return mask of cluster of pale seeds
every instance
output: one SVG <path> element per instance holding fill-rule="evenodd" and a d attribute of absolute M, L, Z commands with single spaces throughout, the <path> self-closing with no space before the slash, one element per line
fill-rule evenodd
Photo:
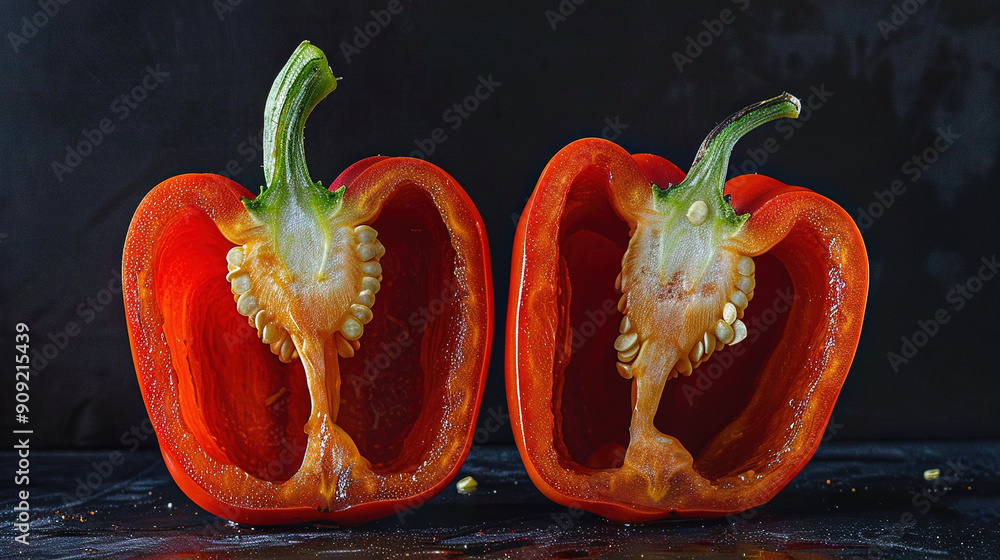
<path fill-rule="evenodd" d="M 269 345 L 272 353 L 278 356 L 282 362 L 289 363 L 299 356 L 287 331 L 275 321 L 267 310 L 262 309 L 257 299 L 253 294 L 249 274 L 242 268 L 245 262 L 245 246 L 236 246 L 229 250 L 226 257 L 229 271 L 225 278 L 231 283 L 231 289 L 234 295 L 238 312 L 248 318 L 250 325 L 255 327 L 259 338 L 265 343 Z"/>
<path fill-rule="evenodd" d="M 742 256 L 737 265 L 739 276 L 734 290 L 723 307 L 721 314 L 714 327 L 701 335 L 688 351 L 687 355 L 682 355 L 677 361 L 667 379 L 683 376 L 690 376 L 694 369 L 709 359 L 714 352 L 720 350 L 726 345 L 734 345 L 745 339 L 747 335 L 746 325 L 740 320 L 744 315 L 744 311 L 753 296 L 755 285 L 754 273 L 755 269 L 753 259 L 748 256 Z M 615 341 L 614 346 L 618 356 L 617 370 L 621 376 L 627 379 L 632 379 L 631 365 L 641 350 L 642 344 L 637 333 L 633 330 L 627 314 L 627 294 L 623 294 L 617 308 L 624 315 L 620 324 L 620 334 Z M 616 281 L 616 289 L 622 290 L 622 281 L 620 273 Z"/>
<path fill-rule="evenodd" d="M 383 278 L 381 265 L 379 261 L 385 252 L 385 248 L 377 239 L 377 231 L 367 225 L 360 225 L 355 228 L 354 232 L 357 240 L 356 251 L 362 263 L 361 268 L 362 275 L 360 292 L 343 317 L 340 328 L 334 335 L 338 354 L 345 358 L 353 357 L 360 344 L 359 340 L 363 333 L 363 326 L 372 320 L 373 316 L 371 309 Z"/>
<path fill-rule="evenodd" d="M 377 239 L 377 232 L 369 226 L 362 225 L 355 228 L 356 252 L 361 261 L 361 290 L 342 318 L 340 328 L 334 335 L 338 353 L 341 357 L 350 358 L 360 346 L 359 340 L 363 333 L 363 326 L 373 319 L 371 308 L 375 300 L 374 294 L 379 291 L 382 278 L 380 259 L 385 254 L 385 248 Z M 249 275 L 243 268 L 245 261 L 245 246 L 235 246 L 227 254 L 228 273 L 226 279 L 230 282 L 238 312 L 248 318 L 250 325 L 256 328 L 258 336 L 282 362 L 289 363 L 298 357 L 298 353 L 289 334 L 258 301 L 253 294 Z"/>

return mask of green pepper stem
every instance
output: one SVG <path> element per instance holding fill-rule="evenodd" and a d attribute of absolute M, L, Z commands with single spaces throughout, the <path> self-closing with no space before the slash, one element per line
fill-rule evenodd
<path fill-rule="evenodd" d="M 305 121 L 315 106 L 336 88 L 337 81 L 329 67 L 325 54 L 321 50 L 307 42 L 302 42 L 276 78 L 266 102 L 263 144 L 266 187 L 274 186 L 283 179 L 292 185 L 299 184 L 312 185 L 306 164 L 303 137 Z"/>
<path fill-rule="evenodd" d="M 796 97 L 787 93 L 779 96 L 747 107 L 732 115 L 716 126 L 708 135 L 702 143 L 687 175 L 683 181 L 668 191 L 673 191 L 671 198 L 682 199 L 686 201 L 699 199 L 708 201 L 709 206 L 714 206 L 719 209 L 722 216 L 736 225 L 746 220 L 737 217 L 731 206 L 724 198 L 725 179 L 731 153 L 737 141 L 748 132 L 770 121 L 784 117 L 796 118 L 802 105 Z"/>
<path fill-rule="evenodd" d="M 307 41 L 300 44 L 274 81 L 266 102 L 263 140 L 265 183 L 259 196 L 252 200 L 243 200 L 246 207 L 259 222 L 268 221 L 268 216 L 289 203 L 314 208 L 319 215 L 339 207 L 342 192 L 331 193 L 320 184 L 312 182 L 306 163 L 304 145 L 304 124 L 314 107 L 336 88 L 337 80 L 330 69 L 325 54 Z"/>
<path fill-rule="evenodd" d="M 276 79 L 268 97 L 265 112 L 264 137 L 264 167 L 266 183 L 256 198 L 242 200 L 254 222 L 266 227 L 270 243 L 291 278 L 305 277 L 308 272 L 324 271 L 332 245 L 331 220 L 341 209 L 345 186 L 332 193 L 320 183 L 312 183 L 306 166 L 304 144 L 304 124 L 312 109 L 337 86 L 323 51 L 304 41 L 295 51 Z"/>

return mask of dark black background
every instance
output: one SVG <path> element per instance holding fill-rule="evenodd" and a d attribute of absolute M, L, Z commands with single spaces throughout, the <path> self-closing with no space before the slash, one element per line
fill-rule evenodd
<path fill-rule="evenodd" d="M 14 324 L 30 324 L 36 351 L 55 338 L 67 343 L 31 379 L 31 415 L 36 447 L 122 447 L 124 436 L 146 418 L 132 364 L 117 278 L 128 223 L 141 198 L 158 182 L 182 172 L 225 172 L 230 161 L 240 168 L 231 177 L 255 192 L 263 180 L 260 155 L 247 140 L 260 134 L 265 97 L 276 74 L 298 43 L 306 38 L 326 51 L 340 87 L 310 117 L 305 143 L 313 179 L 329 182 L 346 166 L 370 154 L 408 155 L 439 126 L 448 136 L 427 158 L 456 177 L 478 205 L 490 237 L 496 299 L 496 333 L 481 420 L 506 414 L 502 365 L 510 254 L 516 218 L 548 158 L 573 139 L 605 133 L 631 152 L 659 153 L 686 169 L 704 135 L 720 120 L 744 106 L 788 90 L 814 105 L 795 129 L 764 126 L 737 144 L 733 164 L 816 190 L 857 215 L 898 179 L 906 186 L 864 232 L 871 268 L 870 300 L 858 354 L 833 416 L 829 434 L 838 439 L 1000 437 L 1000 377 L 995 366 L 999 281 L 989 280 L 960 310 L 947 296 L 955 284 L 967 282 L 1000 247 L 995 209 L 998 202 L 1000 11 L 994 3 L 842 2 L 695 2 L 684 4 L 645 1 L 437 2 L 402 0 L 403 9 L 348 61 L 343 50 L 389 1 L 291 2 L 204 0 L 139 6 L 123 2 L 70 2 L 43 19 L 37 2 L 4 2 L 0 27 L 7 39 L 0 47 L 0 142 L 0 326 L 5 356 L 12 352 Z M 896 372 L 887 357 L 941 308 L 950 320 Z M 108 118 L 115 128 L 71 171 L 58 177 L 52 165 Z M 455 131 L 442 112 L 474 92 L 480 76 L 501 83 Z M 916 181 L 904 164 L 934 144 L 939 127 L 961 135 Z M 149 66 L 169 75 L 124 117 L 117 99 L 141 85 Z M 2 383 L 4 431 L 13 425 L 13 374 Z M 679 70 L 676 60 L 701 33 L 707 45 Z M 705 33 L 727 8 L 736 19 L 708 42 Z M 22 32 L 25 17 L 45 22 L 15 48 L 10 35 Z M 780 148 L 759 165 L 750 158 L 769 140 Z M 488 441 L 511 442 L 506 424 Z M 69 320 L 80 324 L 79 334 L 62 337 Z M 112 301 L 89 314 L 87 299 Z"/>

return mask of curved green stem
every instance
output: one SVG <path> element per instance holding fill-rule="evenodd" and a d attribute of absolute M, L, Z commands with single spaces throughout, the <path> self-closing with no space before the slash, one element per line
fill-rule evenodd
<path fill-rule="evenodd" d="M 664 190 L 656 189 L 659 200 L 671 200 L 680 208 L 686 209 L 694 200 L 703 200 L 711 208 L 715 208 L 719 216 L 731 225 L 738 227 L 747 219 L 747 215 L 738 216 L 724 197 L 725 178 L 732 150 L 737 141 L 748 132 L 770 121 L 784 117 L 794 118 L 798 116 L 801 105 L 797 98 L 787 93 L 747 107 L 732 115 L 716 126 L 701 144 L 690 170 L 684 180 L 676 186 Z"/>
<path fill-rule="evenodd" d="M 321 183 L 312 183 L 306 163 L 304 145 L 304 124 L 314 106 L 336 88 L 337 82 L 322 51 L 306 41 L 300 44 L 274 81 L 266 103 L 263 141 L 265 182 L 260 195 L 253 200 L 244 201 L 249 211 L 263 222 L 269 208 L 281 206 L 288 199 L 306 202 L 320 212 L 338 206 L 342 197 L 325 189 Z"/>
<path fill-rule="evenodd" d="M 304 125 L 312 109 L 337 86 L 323 51 L 305 41 L 295 51 L 276 79 L 269 94 L 265 110 L 264 139 L 264 167 L 266 183 L 259 196 L 252 200 L 244 199 L 243 203 L 256 224 L 266 228 L 269 245 L 283 265 L 289 279 L 326 279 L 330 254 L 333 249 L 332 221 L 341 208 L 345 186 L 332 193 L 321 182 L 312 183 L 305 160 L 304 139 Z"/>

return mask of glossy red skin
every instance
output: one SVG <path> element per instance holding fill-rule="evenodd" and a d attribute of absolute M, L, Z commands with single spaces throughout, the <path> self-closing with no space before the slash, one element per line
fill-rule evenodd
<path fill-rule="evenodd" d="M 563 399 L 554 393 L 553 351 L 561 306 L 553 288 L 558 269 L 561 224 L 567 208 L 601 204 L 591 191 L 587 200 L 573 200 L 570 188 L 581 180 L 606 193 L 620 219 L 635 227 L 634 211 L 648 203 L 651 183 L 662 187 L 680 182 L 685 174 L 665 159 L 647 154 L 631 155 L 604 139 L 586 139 L 574 142 L 558 153 L 544 170 L 522 216 L 515 237 L 507 325 L 506 384 L 513 431 L 522 459 L 533 482 L 547 497 L 563 505 L 593 512 L 619 522 L 641 522 L 669 516 L 720 516 L 739 512 L 769 501 L 805 466 L 819 444 L 857 347 L 866 300 L 868 279 L 867 258 L 861 236 L 849 215 L 831 201 L 807 189 L 785 185 L 773 179 L 756 175 L 736 177 L 725 184 L 736 212 L 752 214 L 745 227 L 743 254 L 775 256 L 790 276 L 796 298 L 787 321 L 817 327 L 786 330 L 758 372 L 752 372 L 753 393 L 745 407 L 697 453 L 697 464 L 731 474 L 724 485 L 711 484 L 722 477 L 703 477 L 682 460 L 687 450 L 663 451 L 661 483 L 669 490 L 659 499 L 645 494 L 644 482 L 620 470 L 592 470 L 569 458 L 556 432 L 563 433 L 553 411 Z M 745 469 L 758 449 L 786 451 L 768 455 L 757 480 L 734 483 L 731 477 Z M 592 371 L 592 375 L 617 375 L 612 364 L 610 372 Z M 691 382 L 693 377 L 670 380 L 666 384 Z M 783 403 L 797 398 L 795 411 Z M 791 419 L 788 428 L 774 426 Z M 824 252 L 824 244 L 837 252 Z"/>
<path fill-rule="evenodd" d="M 225 400 L 228 410 L 216 413 L 191 399 L 184 362 L 216 359 L 207 349 L 222 354 L 217 335 L 183 331 L 183 323 L 164 331 L 164 313 L 198 314 L 199 306 L 174 305 L 169 299 L 172 292 L 209 297 L 203 322 L 234 329 L 247 328 L 245 319 L 237 314 L 225 281 L 225 251 L 232 246 L 219 232 L 246 218 L 241 199 L 255 196 L 229 179 L 214 175 L 181 175 L 156 186 L 141 203 L 130 226 L 123 257 L 123 280 L 128 327 L 140 387 L 168 469 L 185 494 L 209 512 L 234 521 L 255 524 L 284 524 L 323 520 L 355 525 L 422 505 L 449 483 L 460 467 L 471 445 L 487 368 L 492 330 L 492 290 L 487 239 L 482 221 L 472 201 L 453 178 L 429 163 L 408 158 L 372 157 L 352 165 L 331 185 L 331 191 L 345 184 L 344 209 L 357 223 L 372 223 L 406 193 L 415 193 L 436 209 L 444 225 L 427 227 L 450 231 L 451 247 L 463 264 L 464 282 L 456 288 L 456 303 L 438 318 L 440 330 L 468 324 L 464 338 L 448 341 L 467 359 L 450 370 L 433 372 L 446 386 L 427 389 L 449 395 L 455 404 L 448 414 L 441 413 L 439 430 L 433 420 L 412 426 L 428 433 L 427 441 L 403 441 L 407 454 L 430 452 L 412 447 L 422 445 L 438 454 L 425 460 L 413 475 L 386 475 L 384 484 L 372 486 L 372 476 L 357 483 L 350 472 L 331 475 L 348 477 L 346 487 L 338 489 L 334 508 L 324 507 L 316 486 L 305 480 L 280 490 L 281 484 L 247 475 L 242 467 L 219 459 L 227 443 L 214 440 L 230 436 L 207 420 L 228 421 L 227 412 L 249 423 L 235 429 L 267 435 L 284 421 L 288 436 L 276 435 L 290 449 L 295 449 L 296 420 L 308 413 L 308 398 L 299 391 L 304 387 L 301 364 L 282 365 L 254 335 L 241 347 L 238 358 L 217 358 L 240 370 L 231 378 L 220 372 L 222 390 L 238 383 L 246 398 Z M 181 279 L 157 277 L 159 259 L 191 250 L 204 252 L 206 265 L 189 265 Z M 251 401 L 272 392 L 274 384 L 289 385 L 284 413 L 258 421 L 259 407 Z M 282 477 L 296 467 L 294 453 L 286 460 L 285 449 L 272 446 Z M 227 440 L 230 453 L 255 442 L 252 436 Z M 186 335 L 192 350 L 172 349 L 165 340 Z M 190 287 L 185 276 L 200 276 L 209 288 Z M 192 235 L 192 239 L 169 239 L 178 230 Z M 437 403 L 425 402 L 426 408 L 440 408 Z M 377 348 L 378 340 L 366 341 L 371 348 Z M 270 466 L 264 458 L 257 466 Z"/>

